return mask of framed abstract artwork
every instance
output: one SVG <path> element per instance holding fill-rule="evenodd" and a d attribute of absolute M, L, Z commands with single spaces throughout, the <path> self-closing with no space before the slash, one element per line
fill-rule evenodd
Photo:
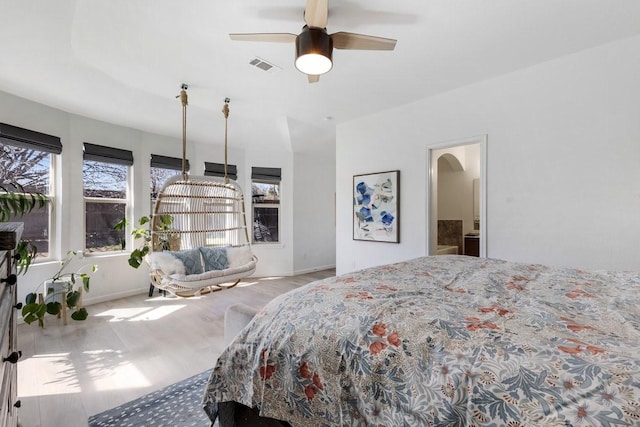
<path fill-rule="evenodd" d="M 353 175 L 353 240 L 359 240 L 399 243 L 399 188 L 400 170 L 358 175 Z"/>

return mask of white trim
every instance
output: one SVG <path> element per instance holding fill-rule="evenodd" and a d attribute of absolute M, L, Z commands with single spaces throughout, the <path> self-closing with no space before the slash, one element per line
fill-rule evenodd
<path fill-rule="evenodd" d="M 282 185 L 282 180 L 278 181 L 271 181 L 251 178 L 251 192 L 253 192 L 253 183 L 261 184 L 274 185 L 278 185 L 279 195 L 278 203 L 253 203 L 253 194 L 251 200 L 251 223 L 247 225 L 247 231 L 249 234 L 249 241 L 251 245 L 262 247 L 263 245 L 266 247 L 270 246 L 283 248 L 284 244 L 282 234 L 282 196 L 283 192 Z M 254 225 L 255 219 L 255 208 L 266 208 L 277 209 L 278 221 L 278 240 L 270 242 L 255 241 Z"/>
<path fill-rule="evenodd" d="M 142 294 L 148 294 L 149 290 L 149 285 L 147 285 L 142 287 L 133 289 L 93 298 L 85 298 L 86 294 L 83 293 L 83 305 L 88 306 L 114 300 Z"/>
<path fill-rule="evenodd" d="M 310 268 L 298 270 L 295 270 L 292 275 L 294 276 L 298 275 L 311 273 L 330 269 L 335 269 L 337 265 L 333 264 L 332 265 L 328 265 Z"/>
<path fill-rule="evenodd" d="M 488 220 L 487 209 L 487 135 L 485 134 L 482 138 L 480 145 L 480 191 L 481 195 L 480 200 L 480 213 L 481 217 L 480 226 L 480 257 L 487 258 L 487 224 Z"/>
<path fill-rule="evenodd" d="M 466 145 L 475 144 L 480 144 L 480 191 L 481 195 L 480 200 L 480 257 L 487 258 L 487 148 L 487 142 L 488 136 L 485 134 L 470 137 L 446 141 L 427 145 L 427 184 L 426 210 L 427 216 L 426 239 L 426 255 L 435 254 L 435 245 L 432 239 L 435 240 L 437 233 L 437 223 L 431 219 L 437 218 L 437 212 L 432 212 L 437 209 L 437 205 L 433 201 L 433 184 L 432 151 Z"/>
<path fill-rule="evenodd" d="M 122 204 L 125 206 L 124 213 L 124 217 L 129 223 L 124 231 L 126 240 L 125 247 L 132 247 L 134 240 L 130 231 L 134 228 L 133 215 L 133 165 L 124 165 L 116 163 L 110 163 L 113 165 L 126 166 L 125 198 L 92 197 L 84 195 L 85 187 L 85 183 L 84 166 L 86 161 L 91 161 L 97 163 L 109 163 L 104 161 L 83 159 L 82 167 L 83 171 L 82 180 L 83 208 L 83 217 L 82 246 L 86 256 L 92 256 L 97 253 L 91 251 L 92 248 L 87 248 L 87 203 L 100 204 Z M 116 249 L 102 253 L 100 254 L 113 253 L 121 253 L 122 249 Z"/>
<path fill-rule="evenodd" d="M 50 157 L 49 174 L 49 187 L 47 196 L 49 197 L 48 210 L 48 246 L 49 248 L 47 257 L 37 257 L 33 259 L 33 264 L 37 263 L 54 261 L 61 258 L 59 250 L 62 232 L 59 212 L 61 211 L 62 205 L 61 189 L 59 175 L 61 168 L 61 163 L 60 154 L 49 153 Z"/>

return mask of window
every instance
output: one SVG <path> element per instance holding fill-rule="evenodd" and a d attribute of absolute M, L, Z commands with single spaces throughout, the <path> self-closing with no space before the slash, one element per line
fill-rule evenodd
<path fill-rule="evenodd" d="M 89 253 L 107 252 L 122 249 L 125 230 L 117 231 L 113 229 L 115 224 L 127 217 L 128 203 L 128 195 L 127 191 L 130 167 L 133 163 L 133 156 L 131 151 L 84 143 L 83 178 L 83 192 L 85 204 L 85 250 Z"/>
<path fill-rule="evenodd" d="M 258 243 L 279 242 L 280 200 L 281 168 L 252 167 L 252 187 L 253 239 L 253 243 Z"/>
<path fill-rule="evenodd" d="M 37 249 L 38 258 L 48 258 L 50 254 L 50 240 L 52 232 L 51 209 L 54 205 L 53 168 L 55 161 L 55 156 L 61 153 L 62 149 L 61 138 L 1 123 L 0 125 L 0 182 L 4 184 L 16 183 L 22 186 L 25 191 L 42 193 L 48 196 L 51 201 L 46 208 L 35 209 L 29 213 L 18 218 L 9 219 L 24 223 L 23 239 L 31 242 Z"/>
<path fill-rule="evenodd" d="M 156 200 L 160 191 L 163 187 L 168 178 L 182 174 L 182 160 L 183 159 L 152 154 L 150 164 L 150 213 L 153 214 Z M 190 167 L 188 158 L 185 161 L 185 170 L 189 171 Z"/>

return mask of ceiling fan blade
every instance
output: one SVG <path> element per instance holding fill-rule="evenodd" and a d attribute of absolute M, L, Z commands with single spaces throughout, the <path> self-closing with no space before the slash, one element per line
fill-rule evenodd
<path fill-rule="evenodd" d="M 339 49 L 370 50 L 394 50 L 397 40 L 392 39 L 346 32 L 338 32 L 330 35 L 333 41 L 333 47 Z"/>
<path fill-rule="evenodd" d="M 320 76 L 318 75 L 307 75 L 308 77 L 308 82 L 311 83 L 317 83 L 319 80 Z"/>
<path fill-rule="evenodd" d="M 304 13 L 304 19 L 308 27 L 310 27 L 323 29 L 326 28 L 328 20 L 328 0 L 307 0 Z"/>
<path fill-rule="evenodd" d="M 270 42 L 295 42 L 297 35 L 289 33 L 233 33 L 229 35 L 232 40 L 239 41 L 247 41 Z"/>

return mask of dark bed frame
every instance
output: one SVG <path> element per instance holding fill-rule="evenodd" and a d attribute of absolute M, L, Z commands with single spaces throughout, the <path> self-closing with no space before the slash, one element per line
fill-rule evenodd
<path fill-rule="evenodd" d="M 218 416 L 220 427 L 292 427 L 289 423 L 271 418 L 261 417 L 258 414 L 258 410 L 254 408 L 250 408 L 242 404 L 234 402 L 223 402 L 218 404 L 219 411 Z"/>

